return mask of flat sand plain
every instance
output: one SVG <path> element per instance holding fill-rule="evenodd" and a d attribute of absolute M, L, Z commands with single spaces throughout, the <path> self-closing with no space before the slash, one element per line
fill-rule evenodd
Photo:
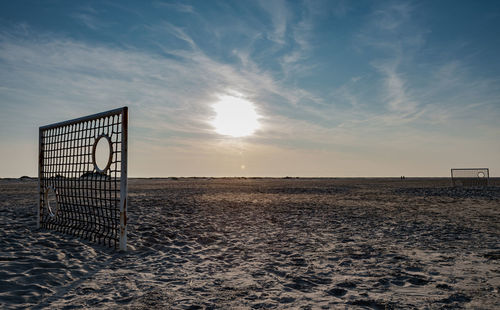
<path fill-rule="evenodd" d="M 448 179 L 242 179 L 130 179 L 129 184 L 129 252 L 123 253 L 55 232 L 34 229 L 37 200 L 37 180 L 0 180 L 0 309 L 70 309 L 75 308 L 110 309 L 235 309 L 258 308 L 329 309 L 500 309 L 500 181 L 492 180 L 490 188 L 480 189 L 451 188 Z"/>

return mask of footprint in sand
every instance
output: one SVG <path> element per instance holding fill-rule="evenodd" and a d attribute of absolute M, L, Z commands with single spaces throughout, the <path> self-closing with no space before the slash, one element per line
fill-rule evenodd
<path fill-rule="evenodd" d="M 348 291 L 344 289 L 340 288 L 334 288 L 327 291 L 326 292 L 327 294 L 332 296 L 339 297 L 344 296 Z"/>

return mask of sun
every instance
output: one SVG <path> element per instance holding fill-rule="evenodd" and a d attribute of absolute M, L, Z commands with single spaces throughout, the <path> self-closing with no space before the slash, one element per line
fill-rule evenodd
<path fill-rule="evenodd" d="M 222 135 L 237 137 L 243 137 L 251 135 L 260 127 L 258 114 L 253 103 L 240 96 L 226 95 L 219 96 L 219 101 L 214 104 L 213 107 L 216 113 L 215 119 L 213 120 L 212 124 L 215 128 L 216 132 Z"/>

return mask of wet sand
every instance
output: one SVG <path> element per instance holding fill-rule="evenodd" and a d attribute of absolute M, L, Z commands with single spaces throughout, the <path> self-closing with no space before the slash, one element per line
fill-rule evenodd
<path fill-rule="evenodd" d="M 245 309 L 249 308 L 356 309 L 445 309 L 449 308 L 500 309 L 500 180 L 492 180 L 490 188 L 481 189 L 450 188 L 450 179 L 182 179 L 130 179 L 129 184 L 129 252 L 123 253 L 52 231 L 35 229 L 37 198 L 37 180 L 0 180 L 0 309 L 70 309 L 74 308 L 113 309 L 121 308 L 138 309 Z"/>

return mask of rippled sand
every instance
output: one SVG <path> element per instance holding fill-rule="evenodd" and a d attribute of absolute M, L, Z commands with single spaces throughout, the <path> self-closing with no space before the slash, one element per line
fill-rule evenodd
<path fill-rule="evenodd" d="M 444 179 L 131 179 L 129 187 L 129 252 L 122 253 L 54 232 L 34 229 L 37 200 L 37 185 L 35 180 L 0 180 L 0 308 L 94 308 L 169 309 L 302 308 L 306 309 L 357 308 L 376 309 L 443 308 L 500 309 L 500 183 L 497 179 L 489 189 L 455 189 Z"/>

